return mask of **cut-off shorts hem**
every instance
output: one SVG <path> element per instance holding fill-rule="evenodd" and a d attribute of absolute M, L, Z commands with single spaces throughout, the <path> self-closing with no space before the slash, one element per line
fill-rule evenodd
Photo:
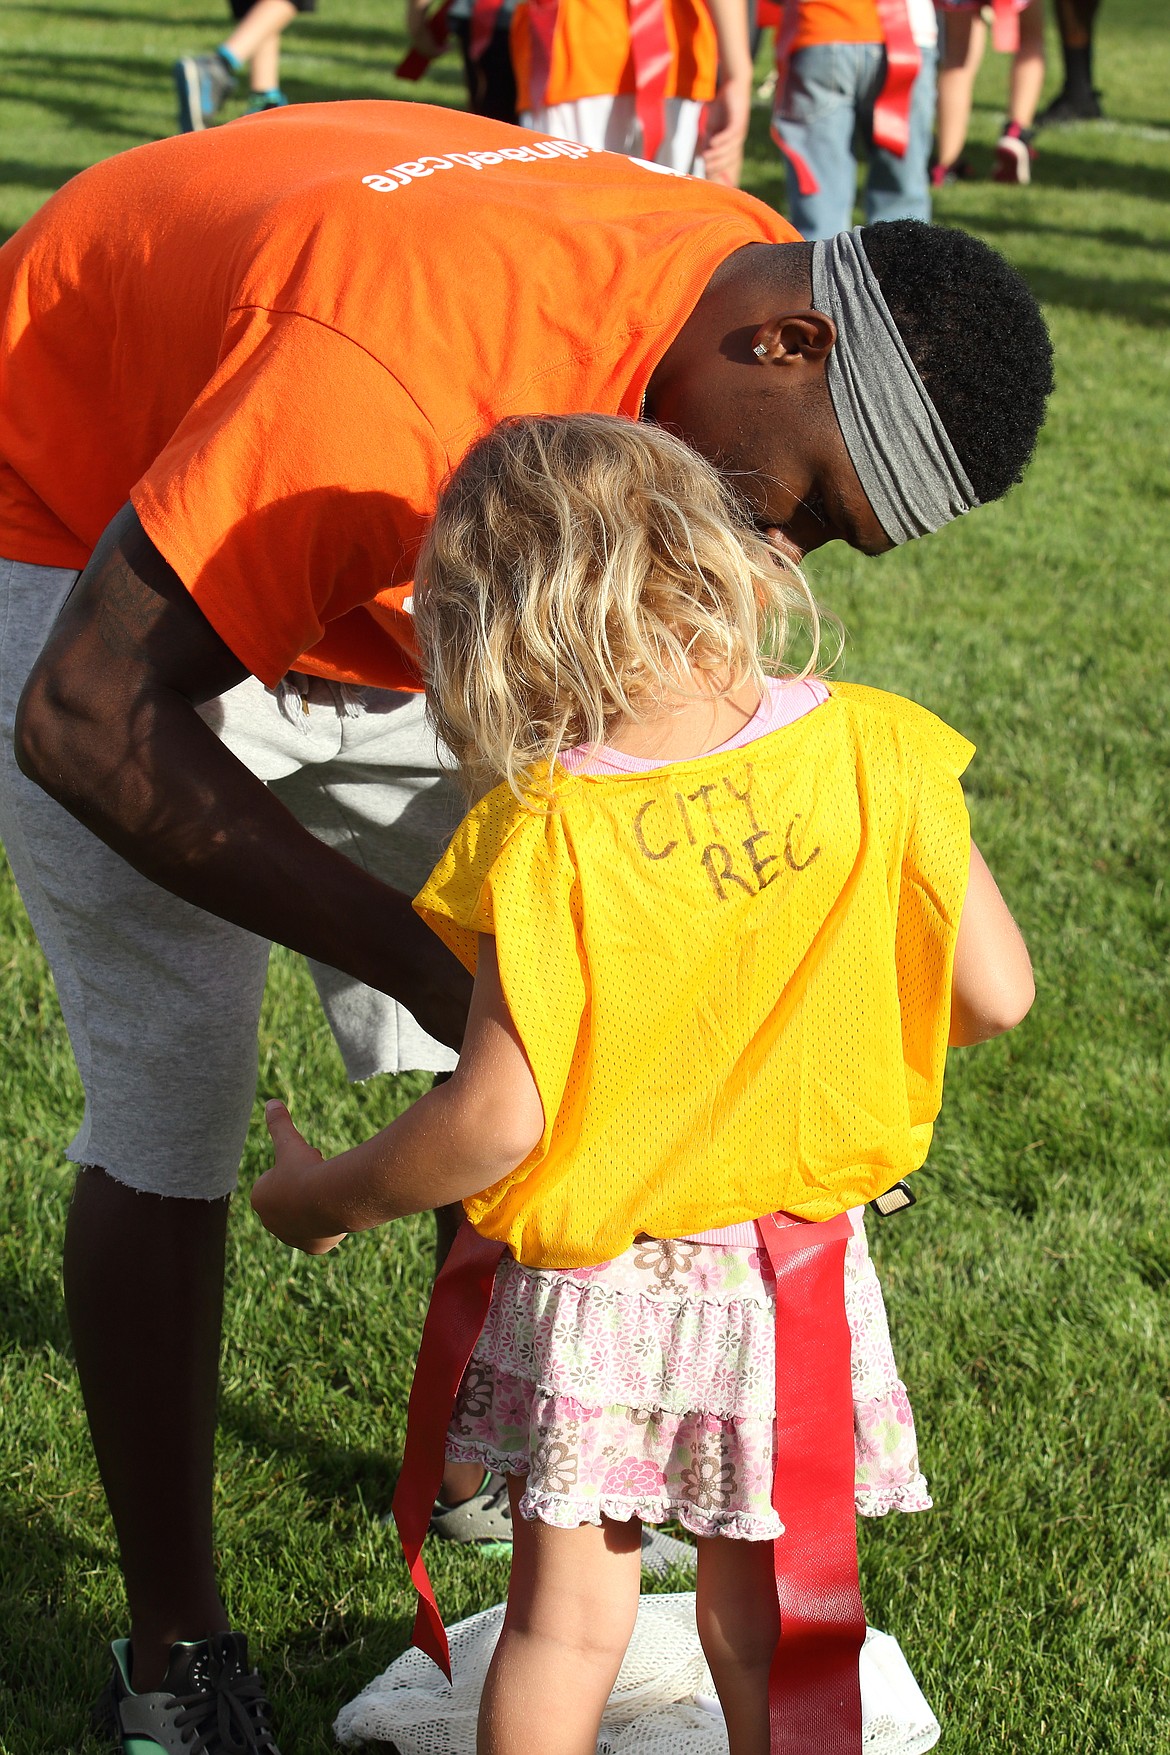
<path fill-rule="evenodd" d="M 126 1173 L 114 1163 L 107 1163 L 90 1148 L 83 1152 L 71 1146 L 65 1150 L 65 1161 L 79 1171 L 86 1170 L 97 1171 L 119 1186 L 132 1192 L 156 1197 L 208 1204 L 229 1199 L 236 1191 L 237 1179 L 234 1175 L 219 1191 L 200 1190 L 196 1191 L 161 1190 Z"/>

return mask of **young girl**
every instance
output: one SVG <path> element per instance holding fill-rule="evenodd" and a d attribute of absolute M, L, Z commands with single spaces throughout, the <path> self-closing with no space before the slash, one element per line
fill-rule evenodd
<path fill-rule="evenodd" d="M 433 719 L 477 800 L 415 905 L 476 972 L 459 1070 L 372 1140 L 324 1163 L 276 1102 L 268 1106 L 277 1162 L 256 1184 L 252 1204 L 277 1236 L 312 1253 L 392 1217 L 462 1198 L 469 1221 L 435 1290 L 410 1415 L 449 1421 L 448 1454 L 509 1476 L 515 1547 L 506 1618 L 481 1701 L 480 1755 L 528 1755 L 539 1702 L 541 1755 L 590 1753 L 637 1613 L 641 1520 L 679 1519 L 698 1539 L 698 1627 L 726 1717 L 731 1755 L 793 1747 L 860 1751 L 856 1628 L 838 1615 L 836 1586 L 855 1563 L 854 1515 L 929 1505 L 859 1211 L 925 1158 L 948 1044 L 980 1041 L 1017 1023 L 1033 998 L 1028 953 L 969 834 L 958 778 L 971 746 L 920 707 L 877 691 L 783 673 L 791 611 L 813 611 L 801 575 L 752 529 L 711 466 L 655 427 L 586 416 L 508 420 L 473 448 L 445 488 L 420 568 L 415 608 Z M 475 1274 L 486 1289 L 460 1349 L 446 1345 Z M 783 1742 L 796 1719 L 821 1712 L 826 1726 L 810 1743 Z M 453 1418 L 435 1376 L 453 1363 L 463 1380 Z M 403 1482 L 417 1467 L 409 1436 Z"/>
<path fill-rule="evenodd" d="M 1021 184 L 1031 182 L 1033 124 L 1045 76 L 1043 0 L 996 0 L 992 9 L 994 46 L 1012 54 L 1007 114 L 996 148 L 993 181 Z M 967 136 L 975 81 L 986 48 L 987 32 L 981 0 L 936 0 L 944 32 L 938 78 L 937 123 L 937 161 L 931 173 L 935 187 L 965 175 L 961 157 Z"/>

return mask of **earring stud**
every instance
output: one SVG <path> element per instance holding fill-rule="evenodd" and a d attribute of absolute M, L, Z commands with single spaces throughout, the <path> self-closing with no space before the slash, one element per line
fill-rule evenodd
<path fill-rule="evenodd" d="M 764 360 L 768 355 L 768 347 L 766 343 L 760 342 L 754 346 L 752 350 L 756 357 Z"/>

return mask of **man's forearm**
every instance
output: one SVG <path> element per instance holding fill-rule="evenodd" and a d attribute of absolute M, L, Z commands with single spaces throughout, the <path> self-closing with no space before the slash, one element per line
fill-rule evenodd
<path fill-rule="evenodd" d="M 246 674 L 180 587 L 176 596 L 165 581 L 145 584 L 115 544 L 80 581 L 30 678 L 18 719 L 17 756 L 24 771 L 146 877 L 197 906 L 305 953 L 402 999 L 432 1032 L 457 1046 L 471 980 L 411 910 L 410 901 L 313 837 L 207 727 L 193 703 L 230 687 Z"/>

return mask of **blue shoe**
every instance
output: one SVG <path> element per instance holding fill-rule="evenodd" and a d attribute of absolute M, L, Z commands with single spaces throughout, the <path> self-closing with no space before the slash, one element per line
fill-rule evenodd
<path fill-rule="evenodd" d="M 287 107 L 289 101 L 281 90 L 276 89 L 265 92 L 252 92 L 246 108 L 246 114 L 256 114 L 283 107 Z"/>
<path fill-rule="evenodd" d="M 173 72 L 178 99 L 179 132 L 201 131 L 235 88 L 235 75 L 217 52 L 205 55 L 184 57 L 174 64 Z"/>

